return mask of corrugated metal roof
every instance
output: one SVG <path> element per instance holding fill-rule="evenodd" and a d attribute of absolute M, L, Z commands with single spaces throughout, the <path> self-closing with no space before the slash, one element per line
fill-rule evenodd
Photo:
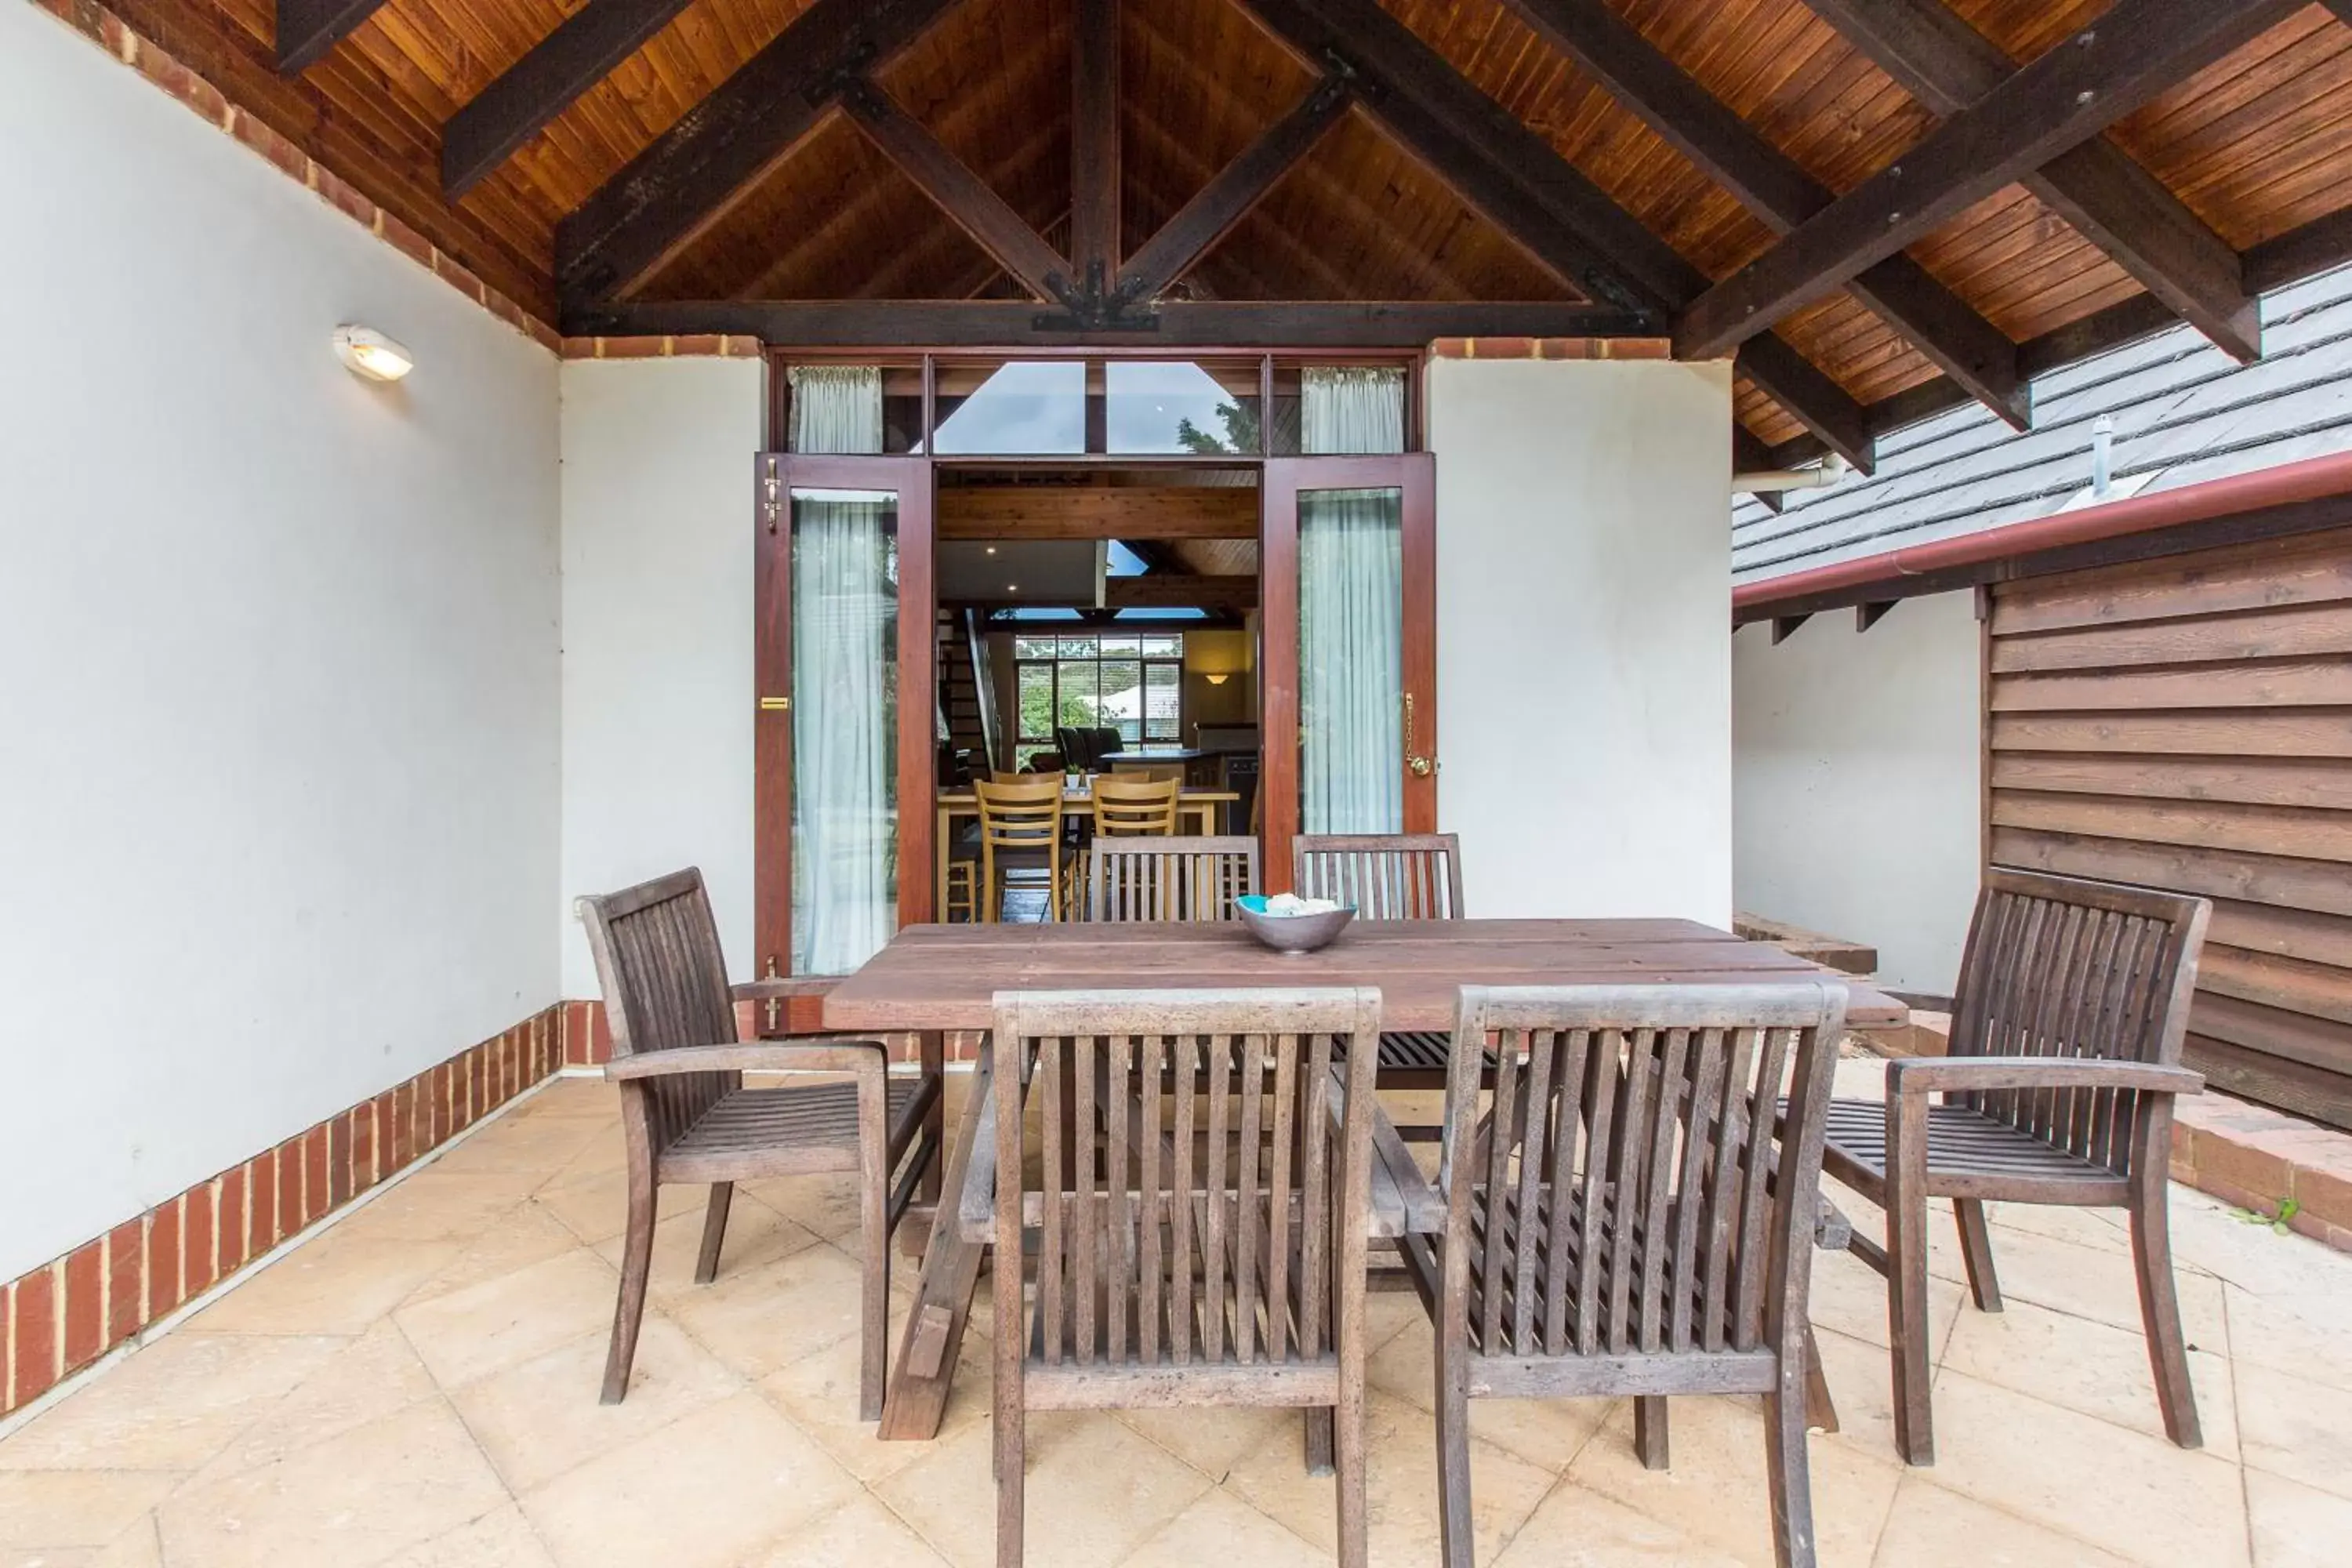
<path fill-rule="evenodd" d="M 2352 448 L 2352 267 L 2278 291 L 2263 300 L 2264 358 L 2241 366 L 2185 324 L 2035 380 L 2032 428 L 2013 432 L 1981 405 L 1956 409 L 1881 438 L 1875 475 L 1853 475 L 1828 489 L 1790 492 L 1779 516 L 1748 496 L 1737 497 L 1733 513 L 1735 580 L 1754 582 L 1903 547 L 2051 515 L 2088 499 L 2094 423 L 2104 415 L 2113 421 L 2112 472 L 2117 494 L 2148 494 Z"/>

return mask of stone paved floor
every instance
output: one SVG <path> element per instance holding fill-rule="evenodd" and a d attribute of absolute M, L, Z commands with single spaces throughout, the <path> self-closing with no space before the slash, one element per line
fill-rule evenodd
<path fill-rule="evenodd" d="M 0 1565 L 423 1565 L 984 1564 L 992 1544 L 984 1355 L 969 1347 L 943 1434 L 934 1444 L 881 1444 L 855 1421 L 856 1228 L 845 1179 L 761 1183 L 740 1193 L 719 1283 L 690 1285 L 700 1194 L 669 1189 L 635 1384 L 621 1407 L 595 1404 L 623 1217 L 615 1092 L 597 1081 L 561 1081 L 0 1441 Z M 2164 1442 L 2147 1375 L 2124 1232 L 2107 1216 L 2009 1208 L 1993 1220 L 2009 1310 L 1990 1317 L 1964 1305 L 1956 1245 L 1940 1226 L 1935 1254 L 1938 1467 L 1906 1472 L 1891 1449 L 1881 1285 L 1850 1257 L 1818 1260 L 1814 1310 L 1845 1431 L 1811 1440 L 1815 1501 L 1825 1564 L 2339 1564 L 2352 1560 L 2352 1260 L 2175 1189 L 2181 1288 L 2209 1445 L 2187 1454 Z M 1479 1560 L 1506 1565 L 1769 1563 L 1759 1420 L 1750 1401 L 1677 1400 L 1671 1474 L 1644 1472 L 1631 1456 L 1629 1411 L 1602 1402 L 1477 1405 L 1473 1459 Z M 1295 1416 L 1156 1412 L 1045 1418 L 1033 1426 L 1029 1535 L 1037 1565 L 1328 1563 L 1331 1488 L 1301 1472 Z M 1423 1564 L 1435 1560 L 1429 1331 L 1409 1296 L 1375 1297 L 1370 1416 L 1373 1562 Z M 1875 1062 L 1845 1063 L 1851 1090 L 1875 1078 Z"/>

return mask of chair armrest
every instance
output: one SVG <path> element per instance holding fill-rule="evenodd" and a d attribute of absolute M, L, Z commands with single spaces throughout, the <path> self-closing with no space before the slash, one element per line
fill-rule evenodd
<path fill-rule="evenodd" d="M 2052 1089 L 2101 1089 L 2175 1094 L 2202 1092 L 2203 1075 L 2182 1067 L 2086 1058 L 1995 1057 L 1905 1058 L 1888 1063 L 1885 1090 L 1890 1100 L 1906 1093 Z"/>
<path fill-rule="evenodd" d="M 796 976 L 766 978 L 735 984 L 730 987 L 732 1000 L 739 1002 L 755 1002 L 824 996 L 840 984 L 841 976 Z"/>
<path fill-rule="evenodd" d="M 604 1075 L 609 1081 L 623 1082 L 680 1074 L 722 1071 L 825 1071 L 883 1072 L 887 1068 L 885 1047 L 877 1041 L 843 1039 L 816 1042 L 778 1041 L 671 1048 L 621 1057 L 604 1064 Z"/>

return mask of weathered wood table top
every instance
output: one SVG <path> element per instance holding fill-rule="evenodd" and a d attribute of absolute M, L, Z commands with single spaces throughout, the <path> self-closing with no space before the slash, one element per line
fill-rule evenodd
<path fill-rule="evenodd" d="M 1359 921 L 1318 954 L 1285 955 L 1260 947 L 1238 923 L 1064 923 L 909 926 L 824 999 L 824 1027 L 843 1031 L 984 1030 L 992 1025 L 992 996 L 1000 990 L 1344 985 L 1376 986 L 1383 994 L 1383 1027 L 1392 1031 L 1445 1031 L 1455 1022 L 1456 988 L 1464 984 L 1753 984 L 1779 979 L 1835 978 L 1849 984 L 1849 1026 L 1863 1030 L 1901 1026 L 1909 1017 L 1904 1004 L 1833 971 L 1697 922 L 1674 919 Z"/>

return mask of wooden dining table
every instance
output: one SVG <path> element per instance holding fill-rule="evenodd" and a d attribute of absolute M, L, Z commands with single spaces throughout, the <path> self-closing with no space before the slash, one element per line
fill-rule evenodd
<path fill-rule="evenodd" d="M 1848 985 L 1848 1026 L 1861 1032 L 1904 1027 L 1909 1014 L 1904 1003 L 1827 968 L 1697 922 L 1668 918 L 1357 922 L 1319 953 L 1281 954 L 1260 946 L 1238 924 L 1128 922 L 910 926 L 824 999 L 824 1028 L 856 1033 L 989 1030 L 997 991 L 1363 985 L 1381 991 L 1384 1030 L 1451 1031 L 1461 985 L 1610 984 L 1740 984 L 1831 977 Z M 948 1153 L 940 1204 L 924 1249 L 917 1299 L 891 1366 L 880 1436 L 924 1440 L 937 1435 L 985 1248 L 988 1161 L 974 1172 L 974 1149 L 992 1137 L 991 1054 L 985 1043 Z M 1431 1196 L 1383 1188 L 1374 1193 L 1375 1232 L 1429 1228 Z"/>

